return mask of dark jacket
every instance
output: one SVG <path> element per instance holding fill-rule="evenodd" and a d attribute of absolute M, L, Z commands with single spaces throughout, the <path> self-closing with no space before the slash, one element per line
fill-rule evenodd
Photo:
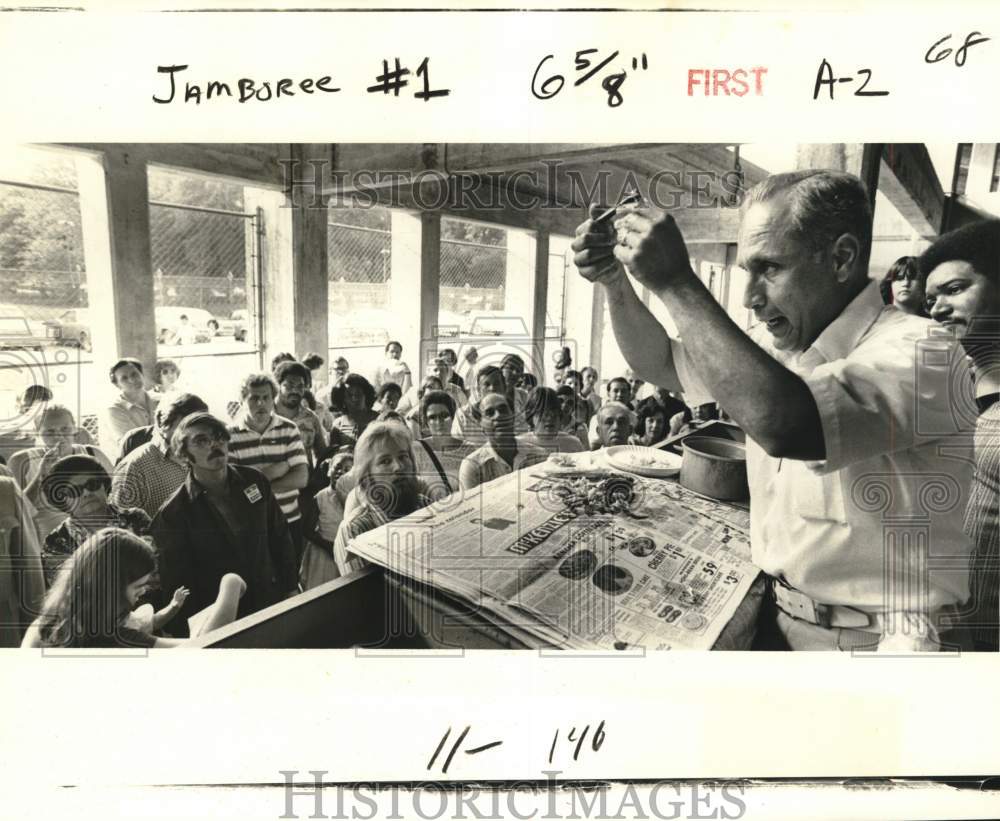
<path fill-rule="evenodd" d="M 215 601 L 223 575 L 229 572 L 240 574 L 248 586 L 239 604 L 238 617 L 242 617 L 280 601 L 296 588 L 297 574 L 292 543 L 285 518 L 264 475 L 253 468 L 229 465 L 230 491 L 238 519 L 243 525 L 239 533 L 234 533 L 190 472 L 184 483 L 162 506 L 149 528 L 159 551 L 160 580 L 164 597 L 168 599 L 179 586 L 187 586 L 192 591 L 180 613 L 170 624 L 171 633 L 186 637 L 188 633 L 187 619 Z"/>

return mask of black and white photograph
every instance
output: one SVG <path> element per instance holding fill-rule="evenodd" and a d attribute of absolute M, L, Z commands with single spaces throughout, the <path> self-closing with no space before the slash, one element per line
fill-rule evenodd
<path fill-rule="evenodd" d="M 32 562 L 6 590 L 6 643 L 28 647 L 167 647 L 183 641 L 205 648 L 501 648 L 954 651 L 997 651 L 996 456 L 988 426 L 995 396 L 1000 209 L 998 144 L 114 144 L 14 146 L 3 157 L 3 439 L 12 553 Z M 596 556 L 595 588 L 616 597 L 581 596 L 560 561 L 581 547 Z"/>
<path fill-rule="evenodd" d="M 10 707 L 1 727 L 12 817 L 151 818 L 997 818 L 996 681 L 1000 638 L 1000 117 L 989 103 L 1000 67 L 1000 15 L 977 0 L 898 11 L 880 2 L 785 9 L 775 3 L 621 4 L 350 4 L 347 0 L 299 7 L 146 3 L 0 9 L 0 512 L 0 691 Z"/>

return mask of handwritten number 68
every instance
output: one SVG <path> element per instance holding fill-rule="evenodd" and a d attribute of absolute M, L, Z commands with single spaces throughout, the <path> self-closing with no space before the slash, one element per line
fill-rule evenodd
<path fill-rule="evenodd" d="M 954 60 L 956 66 L 964 66 L 969 47 L 986 42 L 992 38 L 982 36 L 981 32 L 975 31 L 967 35 L 962 46 L 954 51 Z M 935 42 L 928 50 L 925 55 L 925 63 L 936 63 L 947 59 L 953 51 L 951 47 L 941 48 L 932 56 L 933 52 L 953 35 L 949 34 Z"/>

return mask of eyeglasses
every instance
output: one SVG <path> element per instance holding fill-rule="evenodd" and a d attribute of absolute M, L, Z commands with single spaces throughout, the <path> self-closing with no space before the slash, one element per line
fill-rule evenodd
<path fill-rule="evenodd" d="M 96 477 L 92 477 L 81 485 L 72 484 L 72 486 L 77 493 L 81 493 L 85 491 L 92 493 L 96 492 L 101 489 L 106 487 L 106 483 L 104 479 Z"/>
<path fill-rule="evenodd" d="M 898 271 L 893 277 L 893 282 L 908 281 L 916 281 L 918 277 L 917 273 L 902 271 Z"/>
<path fill-rule="evenodd" d="M 219 444 L 228 442 L 229 438 L 227 434 L 223 433 L 216 433 L 214 434 L 200 434 L 193 437 L 190 441 L 191 445 L 201 448 L 205 448 L 215 444 Z"/>

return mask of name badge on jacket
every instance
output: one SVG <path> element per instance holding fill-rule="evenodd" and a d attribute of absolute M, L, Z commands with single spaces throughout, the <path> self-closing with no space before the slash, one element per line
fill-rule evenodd
<path fill-rule="evenodd" d="M 262 499 L 262 494 L 256 484 L 253 484 L 245 488 L 244 492 L 246 496 L 251 503 L 256 503 Z"/>

